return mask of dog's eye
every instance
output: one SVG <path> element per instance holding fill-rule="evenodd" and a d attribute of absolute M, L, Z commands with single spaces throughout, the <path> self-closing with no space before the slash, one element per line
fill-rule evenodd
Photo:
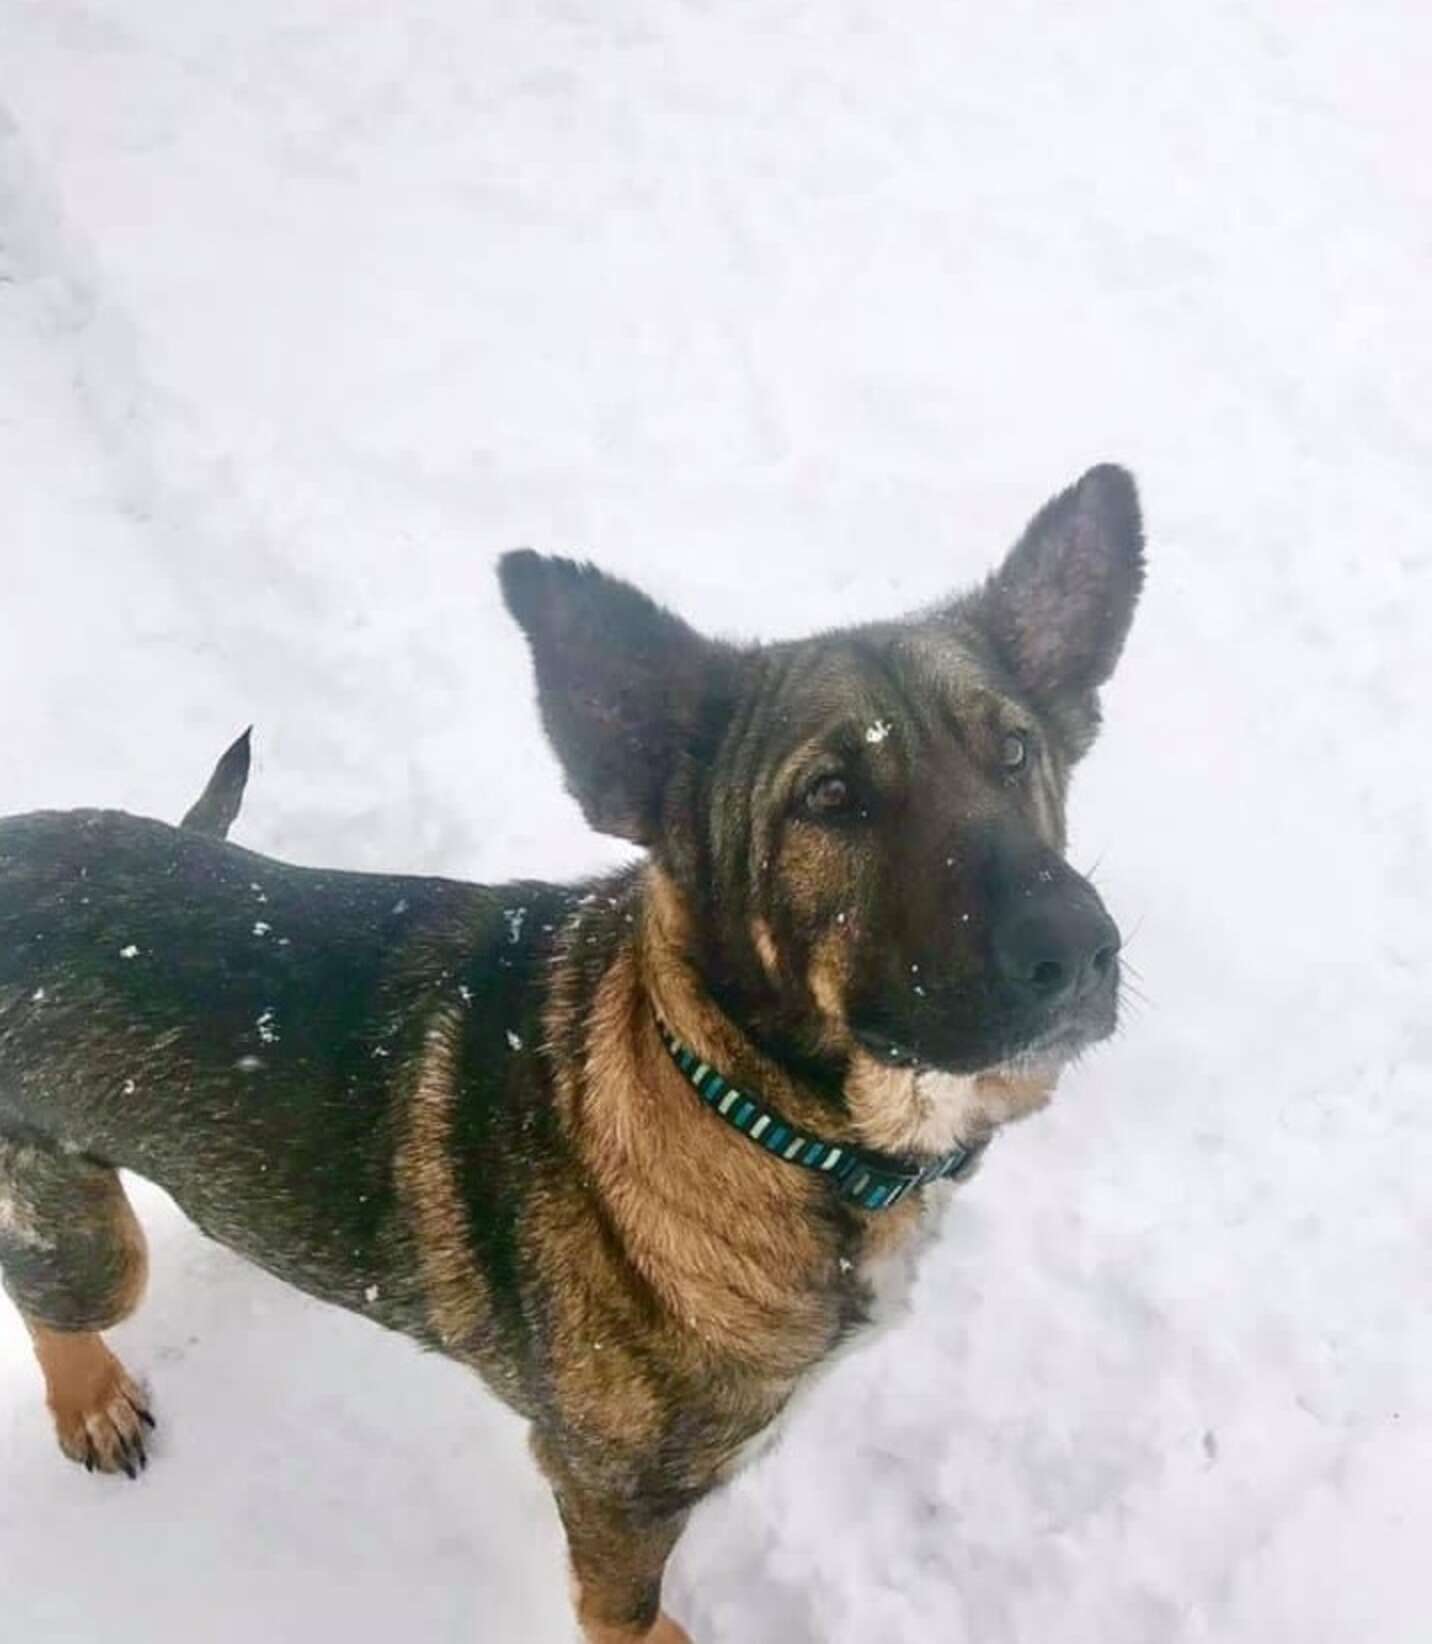
<path fill-rule="evenodd" d="M 833 816 L 847 812 L 852 808 L 854 801 L 853 788 L 846 778 L 838 774 L 828 773 L 814 779 L 807 788 L 804 797 L 805 806 L 812 813 L 823 816 Z"/>
<path fill-rule="evenodd" d="M 1028 761 L 1028 744 L 1026 736 L 1020 732 L 1011 731 L 1004 736 L 1001 746 L 1001 759 L 1003 767 L 1011 773 L 1021 770 Z"/>

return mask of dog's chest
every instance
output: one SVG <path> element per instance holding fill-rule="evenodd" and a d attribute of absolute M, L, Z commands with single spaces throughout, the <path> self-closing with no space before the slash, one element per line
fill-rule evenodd
<path fill-rule="evenodd" d="M 921 1261 L 942 1221 L 944 1210 L 953 1191 L 953 1184 L 941 1182 L 924 1189 L 911 1227 L 898 1239 L 871 1238 L 861 1253 L 841 1259 L 842 1309 L 851 1322 L 833 1348 L 797 1380 L 790 1395 L 776 1417 L 742 1446 L 727 1469 L 727 1477 L 747 1466 L 776 1445 L 811 1394 L 850 1354 L 864 1348 L 899 1324 L 910 1311 L 911 1297 Z"/>
<path fill-rule="evenodd" d="M 931 1184 L 923 1190 L 910 1226 L 894 1239 L 880 1239 L 878 1227 L 856 1259 L 841 1264 L 850 1283 L 857 1323 L 831 1355 L 818 1368 L 823 1373 L 852 1350 L 865 1346 L 900 1322 L 910 1311 L 912 1292 L 922 1262 L 943 1221 L 955 1185 L 944 1181 Z"/>

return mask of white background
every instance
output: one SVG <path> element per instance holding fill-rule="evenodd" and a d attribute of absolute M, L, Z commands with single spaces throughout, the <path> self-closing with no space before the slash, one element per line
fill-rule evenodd
<path fill-rule="evenodd" d="M 1150 526 L 1149 590 L 1074 803 L 1076 866 L 1094 861 L 1150 1001 L 1037 1120 L 1003 1139 L 951 1216 L 907 1324 L 830 1378 L 772 1457 L 698 1515 L 673 1565 L 668 1599 L 703 1644 L 1195 1644 L 1424 1644 L 1432 1478 L 1429 810 L 1432 428 L 1432 20 L 1416 0 L 1232 5 L 574 0 L 0 0 L 0 811 L 97 802 L 177 818 L 234 732 L 254 720 L 258 761 L 237 838 L 300 861 L 490 878 L 577 873 L 619 855 L 586 833 L 538 736 L 525 653 L 498 605 L 491 562 L 510 545 L 590 554 L 718 632 L 772 638 L 918 605 L 984 573 L 1046 494 L 1106 457 L 1138 472 Z M 0 1634 L 18 1641 L 541 1644 L 570 1637 L 558 1527 L 513 1422 L 455 1368 L 283 1289 L 192 1233 L 155 1193 L 140 1194 L 155 1253 L 150 1301 L 115 1340 L 152 1386 L 164 1425 L 143 1484 L 88 1478 L 57 1455 L 19 1322 L 0 1304 Z"/>

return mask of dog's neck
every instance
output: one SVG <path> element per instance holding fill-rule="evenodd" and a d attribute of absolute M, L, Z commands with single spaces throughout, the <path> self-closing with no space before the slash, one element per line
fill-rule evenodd
<path fill-rule="evenodd" d="M 769 1104 L 811 1134 L 857 1146 L 877 1144 L 862 1137 L 841 1094 L 838 1073 L 830 1080 L 813 1077 L 807 1068 L 769 1048 L 722 1006 L 695 961 L 689 911 L 678 889 L 662 869 L 650 864 L 642 877 L 635 946 L 640 982 L 651 1012 L 729 1082 L 761 1093 Z"/>
<path fill-rule="evenodd" d="M 555 951 L 544 1034 L 561 1053 L 551 1057 L 557 1111 L 580 1164 L 580 1180 L 602 1205 L 602 1221 L 629 1264 L 669 1314 L 722 1359 L 744 1363 L 770 1395 L 770 1409 L 754 1413 L 767 1420 L 784 1397 L 790 1381 L 824 1356 L 839 1334 L 840 1311 L 836 1295 L 847 1250 L 829 1218 L 812 1214 L 820 1186 L 799 1170 L 773 1170 L 756 1149 L 714 1118 L 686 1085 L 660 1038 L 654 1009 L 660 1004 L 682 1022 L 697 1015 L 689 976 L 645 940 L 646 888 L 632 878 L 579 903 Z M 735 1056 L 743 1040 L 715 1014 L 701 1020 Z"/>
<path fill-rule="evenodd" d="M 646 867 L 581 898 L 554 952 L 544 1034 L 554 1049 L 555 1100 L 589 1190 L 602 1200 L 604 1220 L 630 1263 L 669 1310 L 721 1356 L 743 1361 L 759 1342 L 758 1369 L 777 1399 L 780 1387 L 826 1355 L 848 1321 L 848 1288 L 869 1258 L 903 1247 L 921 1224 L 925 1193 L 912 1193 L 879 1215 L 830 1216 L 829 1186 L 808 1170 L 774 1167 L 767 1153 L 713 1115 L 675 1064 L 657 1025 L 663 1019 L 702 1056 L 817 1138 L 889 1151 L 892 1142 L 929 1145 L 968 1125 L 982 1136 L 1000 1119 L 979 1079 L 918 1093 L 931 1112 L 911 1130 L 882 1129 L 878 1109 L 893 1094 L 911 1096 L 884 1079 L 858 1090 L 855 1110 L 811 1089 L 715 1005 L 683 940 L 685 909 L 659 869 Z"/>

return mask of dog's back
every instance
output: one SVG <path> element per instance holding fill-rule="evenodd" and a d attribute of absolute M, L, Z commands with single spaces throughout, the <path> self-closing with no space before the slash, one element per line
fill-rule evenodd
<path fill-rule="evenodd" d="M 115 812 L 36 813 L 0 821 L 0 1131 L 22 1126 L 59 1147 L 141 1173 L 167 1189 L 199 1225 L 290 1280 L 352 1306 L 391 1269 L 393 1114 L 399 1070 L 413 1066 L 433 1014 L 448 1011 L 479 1041 L 466 1072 L 466 1106 L 501 1100 L 513 1044 L 538 1040 L 531 1014 L 539 919 L 516 942 L 499 893 L 444 880 L 303 869 L 153 821 Z M 524 887 L 535 912 L 542 887 Z"/>

